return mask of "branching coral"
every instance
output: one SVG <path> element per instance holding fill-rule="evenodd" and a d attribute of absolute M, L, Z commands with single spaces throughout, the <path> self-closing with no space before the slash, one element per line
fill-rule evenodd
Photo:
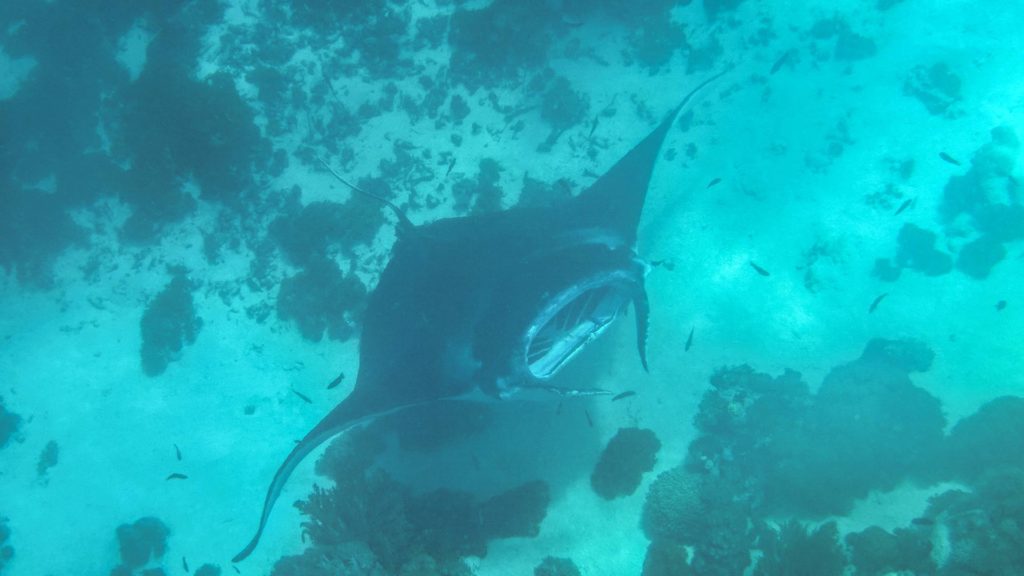
<path fill-rule="evenodd" d="M 550 500 L 549 487 L 542 481 L 529 482 L 479 503 L 470 493 L 444 490 L 415 494 L 379 470 L 367 470 L 379 445 L 371 431 L 352 442 L 339 442 L 332 446 L 318 464 L 317 471 L 335 478 L 336 486 L 327 490 L 316 487 L 308 499 L 297 504 L 308 519 L 303 525 L 314 547 L 301 557 L 292 557 L 279 567 L 280 576 L 312 563 L 326 563 L 338 569 L 335 550 L 347 542 L 362 542 L 378 564 L 390 573 L 456 575 L 462 573 L 459 560 L 466 555 L 486 555 L 488 541 L 497 538 L 537 536 Z M 414 569 L 428 564 L 434 568 L 418 572 Z"/>
<path fill-rule="evenodd" d="M 141 353 L 143 371 L 149 376 L 156 376 L 164 372 L 169 364 L 180 356 L 184 346 L 194 342 L 202 325 L 202 320 L 196 315 L 192 295 L 193 286 L 184 269 L 172 269 L 173 276 L 168 285 L 150 302 L 141 319 L 142 344 Z"/>
<path fill-rule="evenodd" d="M 990 472 L 974 482 L 975 492 L 952 491 L 933 497 L 926 515 L 945 533 L 948 548 L 941 557 L 941 572 L 942 576 L 958 576 L 964 574 L 990 574 L 1007 575 L 1024 573 L 1024 469 L 1012 468 Z"/>
<path fill-rule="evenodd" d="M 846 541 L 850 550 L 851 563 L 857 576 L 882 576 L 893 573 L 924 574 L 935 574 L 937 569 L 932 559 L 932 535 L 925 530 L 917 527 L 909 528 L 898 528 L 891 533 L 877 526 L 872 526 L 860 532 L 846 535 Z"/>
<path fill-rule="evenodd" d="M 609 442 L 599 459 L 591 476 L 591 486 L 598 495 L 608 500 L 631 494 L 638 488 L 644 474 L 652 469 L 656 461 L 656 455 L 662 444 L 651 430 L 635 428 L 621 428 Z"/>
<path fill-rule="evenodd" d="M 813 530 L 806 528 L 798 522 L 789 520 L 777 531 L 769 531 L 762 538 L 761 546 L 763 554 L 755 567 L 754 576 L 843 576 L 846 563 L 845 555 L 838 538 L 838 531 L 835 522 L 829 522 Z"/>

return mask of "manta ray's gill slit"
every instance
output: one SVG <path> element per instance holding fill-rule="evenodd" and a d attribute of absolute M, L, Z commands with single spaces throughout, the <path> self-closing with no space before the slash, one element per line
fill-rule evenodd
<path fill-rule="evenodd" d="M 532 376 L 543 379 L 551 377 L 590 342 L 600 335 L 616 316 L 628 300 L 623 291 L 606 284 L 580 290 L 546 320 L 528 342 L 526 351 L 527 367 Z"/>

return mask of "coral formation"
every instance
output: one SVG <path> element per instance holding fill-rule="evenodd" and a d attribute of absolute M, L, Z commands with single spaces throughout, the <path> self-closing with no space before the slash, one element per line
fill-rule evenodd
<path fill-rule="evenodd" d="M 843 576 L 846 563 L 845 554 L 838 537 L 838 532 L 835 522 L 828 522 L 813 530 L 805 527 L 795 520 L 785 522 L 778 530 L 768 530 L 761 536 L 760 547 L 763 553 L 754 570 L 753 576 L 788 576 L 794 574 L 803 574 L 819 576 Z"/>
<path fill-rule="evenodd" d="M 704 479 L 703 475 L 688 471 L 682 466 L 677 466 L 660 474 L 652 483 L 648 491 L 643 508 L 641 525 L 647 537 L 654 542 L 669 541 L 692 545 L 701 538 L 704 525 L 704 513 L 701 495 Z"/>
<path fill-rule="evenodd" d="M 935 245 L 937 238 L 935 233 L 910 223 L 906 223 L 900 230 L 898 237 L 898 248 L 896 257 L 893 261 L 881 260 L 876 263 L 875 273 L 880 279 L 888 281 L 896 281 L 902 269 L 907 268 L 919 271 L 928 276 L 937 276 L 945 274 L 952 270 L 953 260 L 950 255 L 937 249 Z"/>
<path fill-rule="evenodd" d="M 283 321 L 294 321 L 303 337 L 311 341 L 320 341 L 326 332 L 327 337 L 334 340 L 343 341 L 353 337 L 366 300 L 366 287 L 353 275 L 343 273 L 335 262 L 325 257 L 314 257 L 307 261 L 304 269 L 283 281 L 277 298 L 277 315 Z"/>
<path fill-rule="evenodd" d="M 317 465 L 317 472 L 326 475 L 334 481 L 334 487 L 327 489 L 316 487 L 308 499 L 296 504 L 307 518 L 302 527 L 313 545 L 301 555 L 282 559 L 275 568 L 275 576 L 291 574 L 329 574 L 351 564 L 352 550 L 359 550 L 359 574 L 464 574 L 463 556 L 486 556 L 488 543 L 493 538 L 536 537 L 550 501 L 549 486 L 541 481 L 529 482 L 481 501 L 467 492 L 439 489 L 417 494 L 409 487 L 394 480 L 383 471 L 370 468 L 383 443 L 378 432 L 371 428 L 341 438 L 330 446 Z"/>
<path fill-rule="evenodd" d="M 543 96 L 540 113 L 542 119 L 546 121 L 551 127 L 551 132 L 546 141 L 540 145 L 540 151 L 549 151 L 561 135 L 568 129 L 582 122 L 588 114 L 590 106 L 588 97 L 574 90 L 568 80 L 563 76 L 556 76 L 548 85 Z"/>
<path fill-rule="evenodd" d="M 497 0 L 481 8 L 475 9 L 459 9 L 452 15 L 449 34 L 449 42 L 451 49 L 451 61 L 450 68 L 453 81 L 464 84 L 471 92 L 481 87 L 493 87 L 518 79 L 527 71 L 545 64 L 552 35 L 547 22 L 552 17 L 552 8 L 549 3 L 538 0 Z"/>
<path fill-rule="evenodd" d="M 919 100 L 932 115 L 953 118 L 963 113 L 956 106 L 962 101 L 962 79 L 950 70 L 948 65 L 944 63 L 938 63 L 931 66 L 920 65 L 911 70 L 904 84 L 904 93 Z"/>
<path fill-rule="evenodd" d="M 5 566 L 14 556 L 14 550 L 12 546 L 6 543 L 10 537 L 11 531 L 7 524 L 7 519 L 0 514 L 0 574 L 2 574 Z"/>
<path fill-rule="evenodd" d="M 14 275 L 21 285 L 42 288 L 53 287 L 52 266 L 57 256 L 67 248 L 85 240 L 84 230 L 72 221 L 66 212 L 64 203 L 54 195 L 33 189 L 24 189 L 13 185 L 4 194 L 4 209 L 0 214 L 0 268 Z"/>
<path fill-rule="evenodd" d="M 355 194 L 344 204 L 324 201 L 311 203 L 303 207 L 298 207 L 298 190 L 293 190 L 284 214 L 271 223 L 271 236 L 278 244 L 290 262 L 298 266 L 305 266 L 314 260 L 329 257 L 334 249 L 349 255 L 355 246 L 371 243 L 384 221 L 379 202 Z M 376 194 L 382 191 L 370 188 Z M 391 193 L 383 193 L 384 198 Z"/>
<path fill-rule="evenodd" d="M 163 373 L 171 362 L 178 359 L 185 345 L 194 343 L 202 324 L 202 319 L 196 315 L 192 294 L 193 285 L 184 268 L 172 268 L 172 280 L 148 305 L 141 319 L 141 332 L 142 336 L 141 359 L 144 373 L 149 376 L 156 376 Z"/>
<path fill-rule="evenodd" d="M 166 542 L 170 532 L 166 525 L 155 517 L 144 517 L 131 524 L 122 524 L 116 529 L 122 563 L 120 568 L 130 574 L 132 570 L 143 567 L 151 561 L 159 560 L 165 554 L 167 546 Z"/>
<path fill-rule="evenodd" d="M 45 476 L 51 468 L 57 465 L 59 458 L 59 447 L 57 443 L 52 440 L 46 444 L 37 461 L 37 476 L 41 478 Z"/>
<path fill-rule="evenodd" d="M 582 576 L 579 570 L 571 559 L 548 556 L 544 558 L 540 564 L 534 570 L 534 576 Z"/>
<path fill-rule="evenodd" d="M 20 427 L 21 419 L 19 415 L 8 410 L 4 405 L 3 397 L 0 397 L 0 448 L 3 448 L 15 435 Z"/>
<path fill-rule="evenodd" d="M 489 158 L 483 158 L 479 164 L 479 171 L 475 180 L 462 179 L 452 185 L 452 195 L 455 201 L 454 206 L 455 211 L 461 214 L 466 212 L 477 213 L 493 212 L 501 209 L 503 193 L 499 185 L 502 168 L 498 162 Z"/>
<path fill-rule="evenodd" d="M 931 535 L 916 527 L 908 528 L 898 528 L 891 532 L 885 530 L 877 526 L 871 526 L 862 531 L 848 534 L 845 539 L 850 552 L 850 564 L 854 567 L 856 576 L 882 576 L 893 573 L 922 574 L 934 574 L 938 571 L 932 559 L 932 548 Z"/>
<path fill-rule="evenodd" d="M 1024 470 L 1024 398 L 1013 396 L 1004 396 L 986 403 L 975 413 L 960 420 L 952 429 L 943 448 L 942 459 L 945 475 L 962 481 L 972 481 L 991 471 L 1003 468 L 1016 468 Z"/>
<path fill-rule="evenodd" d="M 591 486 L 598 495 L 608 500 L 634 493 L 639 486 L 643 475 L 653 469 L 656 459 L 656 454 L 662 445 L 652 430 L 635 428 L 621 428 L 604 449 L 591 475 Z"/>
<path fill-rule="evenodd" d="M 928 369 L 933 353 L 919 342 L 876 339 L 869 343 L 859 360 L 832 369 L 815 396 L 811 396 L 797 374 L 791 372 L 775 380 L 744 367 L 720 371 L 712 379 L 714 389 L 706 394 L 695 422 L 703 435 L 691 444 L 687 465 L 692 471 L 743 477 L 757 486 L 756 508 L 766 513 L 783 512 L 823 515 L 843 513 L 872 489 L 891 489 L 906 478 L 926 478 L 934 474 L 932 463 L 941 446 L 945 421 L 938 400 L 911 382 L 907 373 Z"/>
<path fill-rule="evenodd" d="M 942 559 L 940 574 L 954 576 L 965 574 L 982 574 L 1007 575 L 1024 573 L 1024 472 L 1024 468 L 1004 468 L 986 473 L 973 483 L 973 493 L 955 490 L 936 496 L 931 500 L 926 516 L 944 531 L 948 547 Z"/>

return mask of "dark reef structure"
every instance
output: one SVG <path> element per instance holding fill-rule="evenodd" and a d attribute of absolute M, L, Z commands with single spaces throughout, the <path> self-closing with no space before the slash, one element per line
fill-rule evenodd
<path fill-rule="evenodd" d="M 919 574 L 937 574 L 937 567 L 932 559 L 932 545 L 928 531 L 917 526 L 905 528 L 897 528 L 891 532 L 877 526 L 871 526 L 862 531 L 848 534 L 845 539 L 849 551 L 850 561 L 857 576 L 881 576 L 894 573 Z"/>
<path fill-rule="evenodd" d="M 550 4 L 541 0 L 497 0 L 480 9 L 459 9 L 452 15 L 449 34 L 451 53 L 450 73 L 454 82 L 464 84 L 471 92 L 481 87 L 497 87 L 507 82 L 519 80 L 525 74 L 546 64 L 548 50 L 553 38 L 550 26 L 554 13 Z"/>
<path fill-rule="evenodd" d="M 0 397 L 0 448 L 5 447 L 10 440 L 16 436 L 22 420 L 18 414 L 10 411 L 5 407 L 3 397 Z"/>
<path fill-rule="evenodd" d="M 322 256 L 309 260 L 301 271 L 283 281 L 277 299 L 277 315 L 283 321 L 294 321 L 303 337 L 311 341 L 320 341 L 325 333 L 331 340 L 344 341 L 353 336 L 366 300 L 366 288 L 354 275 L 345 275 L 334 261 Z"/>
<path fill-rule="evenodd" d="M 1024 570 L 1024 408 L 1024 398 L 1007 396 L 991 401 L 944 433 L 945 420 L 938 400 L 910 381 L 909 374 L 929 370 L 935 354 L 921 341 L 873 339 L 858 360 L 833 368 L 814 395 L 794 371 L 773 379 L 746 366 L 719 370 L 711 379 L 712 388 L 703 396 L 695 423 L 701 435 L 691 443 L 685 464 L 664 472 L 651 484 L 644 506 L 641 526 L 651 542 L 644 565 L 644 575 L 741 574 L 749 565 L 751 550 L 759 552 L 752 574 L 762 576 L 795 574 L 877 576 L 896 573 L 959 576 L 966 574 L 1017 574 Z M 888 491 L 908 481 L 923 485 L 956 480 L 967 486 L 932 497 L 925 514 L 894 530 L 873 526 L 840 539 L 834 522 L 817 525 L 815 521 L 849 512 L 855 502 L 873 491 Z M 776 529 L 769 523 L 788 518 Z"/>
<path fill-rule="evenodd" d="M 986 403 L 975 413 L 962 419 L 953 427 L 944 444 L 942 452 L 943 476 L 967 482 L 973 482 L 992 471 L 1002 469 L 1015 469 L 1024 470 L 1024 398 L 1013 396 L 1004 396 Z"/>
<path fill-rule="evenodd" d="M 930 66 L 920 65 L 911 70 L 904 83 L 904 93 L 908 96 L 915 98 L 923 104 L 930 114 L 942 117 L 955 118 L 963 114 L 958 106 L 962 101 L 962 80 L 949 67 L 946 63 L 939 62 Z"/>
<path fill-rule="evenodd" d="M 483 213 L 492 212 L 502 209 L 503 192 L 500 186 L 500 175 L 502 168 L 498 162 L 488 157 L 480 160 L 478 174 L 474 180 L 464 179 L 455 182 L 452 186 L 452 195 L 454 199 L 454 209 L 458 214 L 471 213 Z"/>
<path fill-rule="evenodd" d="M 1024 472 L 1024 466 L 991 470 L 972 483 L 972 491 L 953 490 L 932 498 L 925 517 L 946 530 L 950 549 L 941 570 L 942 575 L 980 574 L 1011 575 L 1024 573 Z"/>
<path fill-rule="evenodd" d="M 7 523 L 7 519 L 0 514 L 0 574 L 2 574 L 5 566 L 14 556 L 14 550 L 12 546 L 6 542 L 10 539 L 11 531 Z"/>
<path fill-rule="evenodd" d="M 461 559 L 467 556 L 486 556 L 489 541 L 500 538 L 536 537 L 550 501 L 549 486 L 541 481 L 528 482 L 482 500 L 467 492 L 439 489 L 419 493 L 372 466 L 385 443 L 383 434 L 392 431 L 392 423 L 382 422 L 367 429 L 354 431 L 332 443 L 317 464 L 316 471 L 332 480 L 335 486 L 326 489 L 316 486 L 307 499 L 296 504 L 307 518 L 302 526 L 312 545 L 300 555 L 281 558 L 274 567 L 274 576 L 327 576 L 342 572 L 362 575 L 419 574 L 460 576 L 472 574 Z"/>
<path fill-rule="evenodd" d="M 563 76 L 556 76 L 548 84 L 543 96 L 540 113 L 542 119 L 546 121 L 551 127 L 551 132 L 546 140 L 540 146 L 539 150 L 543 152 L 550 151 L 558 139 L 565 131 L 582 122 L 589 112 L 590 107 L 589 98 L 573 89 L 568 79 Z"/>
<path fill-rule="evenodd" d="M 640 485 L 643 475 L 653 469 L 656 462 L 656 456 L 662 445 L 652 430 L 636 428 L 621 428 L 609 442 L 602 453 L 591 475 L 591 486 L 598 495 L 607 500 L 633 494 Z"/>
<path fill-rule="evenodd" d="M 111 572 L 111 576 L 130 576 L 140 569 L 139 574 L 146 575 L 157 573 L 162 574 L 162 569 L 145 566 L 158 562 L 165 555 L 167 548 L 167 539 L 170 533 L 169 528 L 161 521 L 154 517 L 143 517 L 131 524 L 123 524 L 117 527 L 116 531 L 122 563 Z"/>
<path fill-rule="evenodd" d="M 882 280 L 895 281 L 906 267 L 930 276 L 946 274 L 954 268 L 975 279 L 984 280 L 1008 254 L 1007 244 L 1024 239 L 1024 205 L 1020 202 L 1024 189 L 1014 174 L 1021 146 L 1015 131 L 1006 125 L 993 128 L 990 141 L 979 148 L 972 156 L 970 169 L 965 173 L 951 176 L 945 185 L 939 211 L 940 222 L 945 228 L 945 239 L 934 232 L 909 223 L 903 225 L 898 236 L 898 250 L 895 258 L 876 260 L 875 273 Z M 935 247 L 941 238 L 944 244 L 962 244 L 953 255 Z"/>
<path fill-rule="evenodd" d="M 355 195 L 344 203 L 325 201 L 313 202 L 305 206 L 299 206 L 299 190 L 291 192 L 283 213 L 271 223 L 270 233 L 290 262 L 298 266 L 305 266 L 313 261 L 331 256 L 334 250 L 349 256 L 355 246 L 369 244 L 385 221 L 378 202 Z M 388 197 L 390 192 L 368 185 L 367 190 Z"/>
<path fill-rule="evenodd" d="M 66 248 L 85 242 L 85 231 L 72 220 L 65 210 L 65 203 L 57 196 L 35 189 L 24 189 L 12 184 L 12 187 L 4 191 L 4 208 L 0 213 L 0 268 L 14 275 L 21 285 L 42 288 L 53 287 L 52 266 L 54 261 Z"/>
<path fill-rule="evenodd" d="M 134 209 L 123 230 L 123 239 L 143 243 L 153 241 L 165 225 L 180 220 L 192 212 L 195 206 L 193 198 L 183 188 L 188 179 L 195 183 L 202 198 L 243 211 L 256 190 L 253 174 L 266 167 L 271 155 L 269 145 L 260 135 L 252 110 L 236 91 L 233 79 L 228 74 L 217 74 L 202 80 L 196 78 L 193 71 L 203 28 L 181 23 L 167 25 L 148 47 L 146 68 L 135 82 L 125 87 L 119 99 L 119 130 L 114 136 L 117 154 L 131 162 L 122 198 Z"/>
<path fill-rule="evenodd" d="M 194 342 L 202 326 L 202 319 L 196 315 L 192 294 L 193 285 L 184 268 L 175 268 L 171 270 L 173 276 L 167 286 L 150 302 L 141 319 L 142 346 L 141 350 L 142 368 L 147 376 L 156 376 L 162 374 L 170 363 L 179 358 L 185 346 Z"/>
<path fill-rule="evenodd" d="M 534 576 L 581 576 L 581 572 L 571 559 L 565 558 L 548 556 L 544 558 L 540 564 L 534 570 Z"/>
<path fill-rule="evenodd" d="M 777 530 L 766 529 L 760 536 L 759 546 L 763 553 L 753 572 L 753 576 L 789 576 L 795 574 L 802 574 L 818 576 L 843 576 L 846 565 L 846 556 L 838 536 L 838 530 L 835 522 L 828 522 L 815 529 L 810 529 L 793 520 L 788 520 Z"/>
<path fill-rule="evenodd" d="M 706 394 L 695 422 L 703 435 L 691 445 L 687 463 L 691 470 L 726 476 L 734 474 L 757 483 L 756 508 L 765 513 L 794 513 L 814 516 L 845 513 L 869 491 L 890 489 L 908 478 L 927 478 L 942 441 L 945 420 L 938 400 L 909 380 L 909 372 L 928 370 L 933 353 L 917 341 L 889 341 L 872 340 L 859 360 L 832 369 L 815 396 L 810 396 L 796 373 L 789 372 L 775 380 L 744 367 L 721 371 L 712 378 L 714 390 Z"/>

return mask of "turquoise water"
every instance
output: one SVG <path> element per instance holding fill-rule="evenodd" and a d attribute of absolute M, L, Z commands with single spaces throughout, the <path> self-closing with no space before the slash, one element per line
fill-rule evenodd
<path fill-rule="evenodd" d="M 434 403 L 354 433 L 297 467 L 253 555 L 233 566 L 242 574 L 561 574 L 664 574 L 1018 574 L 1024 572 L 1024 401 L 1021 276 L 1024 260 L 1022 7 L 1010 2 L 904 1 L 805 3 L 760 0 L 700 1 L 368 2 L 364 3 L 235 1 L 182 6 L 158 2 L 5 2 L 0 8 L 0 407 L 0 574 L 147 573 L 235 574 L 231 559 L 252 536 L 268 482 L 292 446 L 351 391 L 358 374 L 361 321 L 397 234 L 393 215 L 339 183 L 321 167 L 321 158 L 358 186 L 397 204 L 415 224 L 561 201 L 584 190 L 645 136 L 692 87 L 720 72 L 675 122 L 659 155 L 639 228 L 638 253 L 654 265 L 645 281 L 651 307 L 647 373 L 639 366 L 632 309 L 555 379 L 557 386 L 637 393 L 629 397 L 522 395 L 497 403 Z"/>

